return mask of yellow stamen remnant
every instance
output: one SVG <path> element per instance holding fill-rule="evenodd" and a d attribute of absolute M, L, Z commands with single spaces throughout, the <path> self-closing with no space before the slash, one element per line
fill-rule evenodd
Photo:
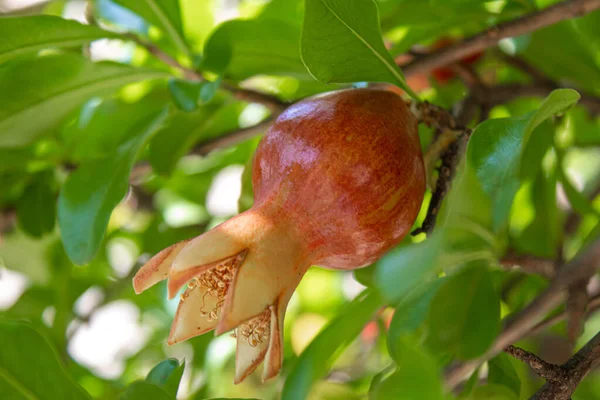
<path fill-rule="evenodd" d="M 247 322 L 240 325 L 236 331 L 236 334 L 240 334 L 247 339 L 248 342 L 251 347 L 255 347 L 259 344 L 269 339 L 270 331 L 270 321 L 271 313 L 270 309 L 266 309 L 263 313 Z"/>
<path fill-rule="evenodd" d="M 199 311 L 201 316 L 205 318 L 210 322 L 217 319 L 219 311 L 225 301 L 225 297 L 234 276 L 235 270 L 243 260 L 243 256 L 238 255 L 209 270 L 204 272 L 189 282 L 186 290 L 181 296 L 181 301 L 184 301 L 194 289 L 199 288 L 204 292 L 203 299 L 208 295 L 218 299 L 211 311 L 204 311 L 204 304 Z"/>

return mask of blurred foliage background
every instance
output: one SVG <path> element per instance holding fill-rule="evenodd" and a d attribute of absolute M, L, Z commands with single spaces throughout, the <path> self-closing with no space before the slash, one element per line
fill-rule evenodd
<path fill-rule="evenodd" d="M 523 309 L 549 285 L 554 270 L 531 271 L 522 254 L 549 265 L 568 261 L 598 237 L 600 214 L 600 19 L 599 11 L 510 39 L 459 63 L 463 69 L 447 66 L 407 75 L 407 83 L 422 99 L 450 110 L 481 89 L 479 109 L 467 123 L 476 130 L 442 215 L 438 237 L 411 236 L 377 264 L 351 273 L 310 268 L 292 299 L 285 319 L 285 360 L 281 376 L 264 384 L 254 374 L 241 384 L 233 386 L 234 338 L 207 334 L 170 347 L 165 344 L 178 300 L 168 301 L 163 283 L 136 297 L 131 286 L 132 275 L 151 255 L 180 240 L 193 237 L 251 206 L 252 192 L 248 171 L 261 134 L 285 104 L 318 93 L 382 80 L 406 88 L 402 75 L 388 78 L 375 67 L 364 71 L 353 57 L 351 41 L 324 59 L 314 53 L 336 29 L 332 21 L 320 23 L 301 0 L 139 0 L 50 1 L 0 0 L 0 316 L 0 399 L 167 398 L 198 399 L 225 397 L 283 399 L 437 399 L 458 397 L 474 399 L 528 399 L 543 382 L 523 364 L 502 353 L 486 363 L 452 394 L 442 392 L 441 370 L 453 360 L 467 360 L 481 356 L 499 334 L 503 320 Z M 499 24 L 551 6 L 552 0 L 377 1 L 378 11 L 361 0 L 352 11 L 360 32 L 380 32 L 390 56 L 401 64 Z M 569 335 L 563 305 L 550 312 L 557 320 L 518 342 L 550 363 L 563 363 L 600 329 L 600 314 L 594 314 L 600 293 L 600 281 L 592 275 L 585 290 L 589 314 L 581 334 Z M 594 372 L 583 381 L 573 399 L 600 399 L 600 376 Z M 437 135 L 435 128 L 419 126 L 424 150 Z M 575 92 L 556 92 L 542 103 L 551 90 L 565 85 L 581 92 L 580 102 Z M 415 227 L 420 226 L 427 212 L 429 192 Z M 329 70 L 341 56 L 341 68 Z"/>

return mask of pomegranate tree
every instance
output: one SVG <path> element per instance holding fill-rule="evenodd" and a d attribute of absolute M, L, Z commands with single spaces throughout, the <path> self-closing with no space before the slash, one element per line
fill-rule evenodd
<path fill-rule="evenodd" d="M 351 89 L 320 95 L 294 104 L 278 117 L 256 150 L 253 171 L 254 207 L 191 240 L 174 244 L 154 256 L 135 276 L 133 284 L 137 294 L 164 279 L 168 279 L 168 292 L 171 299 L 185 285 L 168 340 L 170 345 L 213 330 L 218 334 L 233 330 L 237 341 L 235 383 L 241 382 L 264 360 L 263 380 L 277 375 L 282 363 L 282 328 L 287 304 L 307 269 L 312 265 L 341 270 L 356 269 L 372 263 L 400 241 L 410 229 L 419 211 L 425 190 L 425 174 L 415 118 L 399 95 L 387 91 L 364 89 Z"/>

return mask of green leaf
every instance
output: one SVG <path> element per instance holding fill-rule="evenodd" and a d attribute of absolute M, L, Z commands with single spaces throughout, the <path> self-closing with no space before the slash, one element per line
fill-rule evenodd
<path fill-rule="evenodd" d="M 34 237 L 40 237 L 45 234 L 52 232 L 55 224 L 56 206 L 56 195 L 52 187 L 51 182 L 53 178 L 51 174 L 38 174 L 34 180 L 27 186 L 17 206 L 17 215 L 20 226 L 25 232 Z"/>
<path fill-rule="evenodd" d="M 576 188 L 567 174 L 564 167 L 564 157 L 559 153 L 559 164 L 557 170 L 558 174 L 558 178 L 563 188 L 569 202 L 569 203 L 573 209 L 582 215 L 591 214 L 600 217 L 600 215 L 583 193 Z"/>
<path fill-rule="evenodd" d="M 390 399 L 407 400 L 421 399 L 434 400 L 441 400 L 445 399 L 442 383 L 441 375 L 437 362 L 415 343 L 409 341 L 405 341 L 402 347 L 402 354 L 398 370 L 381 382 L 372 392 L 369 398 L 373 400 L 386 400 Z"/>
<path fill-rule="evenodd" d="M 396 360 L 398 360 L 399 350 L 400 344 L 404 337 L 416 331 L 423 323 L 427 318 L 431 302 L 441 286 L 445 282 L 446 278 L 439 278 L 421 285 L 420 285 L 410 292 L 400 303 L 396 308 L 388 330 L 388 340 L 387 342 L 390 355 Z"/>
<path fill-rule="evenodd" d="M 213 29 L 215 23 L 213 14 L 215 8 L 212 0 L 180 0 L 181 13 L 184 33 L 187 40 L 192 46 L 194 50 L 201 52 L 205 40 Z"/>
<path fill-rule="evenodd" d="M 521 382 L 514 366 L 510 358 L 507 354 L 501 353 L 495 357 L 488 361 L 488 383 L 501 385 L 512 390 L 515 395 L 519 396 L 521 389 Z"/>
<path fill-rule="evenodd" d="M 99 103 L 94 99 L 85 103 L 79 112 L 75 122 L 61 127 L 60 132 L 62 149 L 69 157 L 68 161 L 78 165 L 94 159 L 103 158 L 113 155 L 119 146 L 129 139 L 130 131 L 138 121 L 162 109 L 169 104 L 169 97 L 167 91 L 162 87 L 146 95 L 141 99 L 132 103 L 120 98 L 111 98 L 105 99 Z"/>
<path fill-rule="evenodd" d="M 130 139 L 122 145 L 118 149 L 112 156 L 93 161 L 78 168 L 67 180 L 61 190 L 58 205 L 58 217 L 62 240 L 70 259 L 77 264 L 84 264 L 90 261 L 96 254 L 102 241 L 112 210 L 126 195 L 128 188 L 129 176 L 137 154 L 149 137 L 155 133 L 166 117 L 166 110 L 151 116 L 141 119 L 135 127 L 131 130 Z"/>
<path fill-rule="evenodd" d="M 158 386 L 144 381 L 138 381 L 129 385 L 127 389 L 121 398 L 121 400 L 175 400 L 175 397 L 168 394 L 165 390 Z"/>
<path fill-rule="evenodd" d="M 466 268 L 457 274 L 450 277 L 438 291 L 430 307 L 428 323 L 431 341 L 436 348 L 447 351 L 461 359 L 470 359 L 481 355 L 491 344 L 500 330 L 500 302 L 494 289 L 490 275 L 486 268 L 480 264 Z"/>
<path fill-rule="evenodd" d="M 478 179 L 483 189 L 492 200 L 493 210 L 493 227 L 497 230 L 503 227 L 508 218 L 513 199 L 520 185 L 520 178 L 525 174 L 521 171 L 522 165 L 521 160 L 526 146 L 534 129 L 545 120 L 556 114 L 564 112 L 574 105 L 580 97 L 578 93 L 570 89 L 557 89 L 550 93 L 537 111 L 521 117 L 490 119 L 478 125 L 474 131 L 469 142 L 467 153 L 468 162 L 475 171 Z"/>
<path fill-rule="evenodd" d="M 532 33 L 530 43 L 523 55 L 529 63 L 541 71 L 544 75 L 554 79 L 561 80 L 567 79 L 574 82 L 581 87 L 585 87 L 587 91 L 600 95 L 600 63 L 598 59 L 598 51 L 596 46 L 598 39 L 590 40 L 589 36 L 581 34 L 588 32 L 589 22 L 596 23 L 592 16 L 587 22 L 578 26 L 570 21 L 564 21 L 536 31 Z M 561 57 L 553 57 L 552 53 L 561 55 Z"/>
<path fill-rule="evenodd" d="M 180 8 L 178 0 L 113 0 L 117 3 L 133 11 L 151 24 L 157 27 L 163 31 L 178 50 L 184 54 L 189 55 L 189 50 L 184 37 Z"/>
<path fill-rule="evenodd" d="M 300 58 L 299 49 L 300 30 L 296 27 L 278 20 L 261 19 L 259 20 L 231 20 L 220 25 L 210 37 L 205 45 L 202 69 L 221 75 L 226 75 L 235 80 L 242 80 L 255 75 L 283 75 L 304 78 L 309 77 Z"/>
<path fill-rule="evenodd" d="M 16 147 L 23 146 L 33 141 L 36 137 L 47 133 L 64 119 L 75 108 L 91 97 L 107 94 L 124 85 L 144 80 L 165 77 L 167 72 L 130 67 L 110 62 L 92 63 L 77 54 L 61 54 L 26 60 L 0 68 L 0 147 Z"/>
<path fill-rule="evenodd" d="M 43 49 L 75 46 L 83 44 L 96 39 L 118 37 L 116 33 L 106 31 L 95 26 L 85 25 L 78 22 L 48 15 L 38 15 L 34 16 L 0 18 L 0 35 L 3 39 L 0 43 L 0 64 L 13 58 L 26 54 L 36 52 Z"/>
<path fill-rule="evenodd" d="M 530 199 L 535 211 L 535 216 L 533 220 L 516 240 L 515 247 L 520 251 L 541 257 L 555 258 L 561 237 L 561 221 L 559 217 L 559 213 L 556 196 L 557 179 L 554 165 L 546 171 L 541 169 L 532 186 L 530 192 Z"/>
<path fill-rule="evenodd" d="M 177 79 L 170 79 L 168 85 L 169 89 L 173 97 L 175 103 L 178 108 L 184 111 L 189 112 L 196 110 L 199 104 L 205 104 L 213 99 L 220 85 L 221 80 L 219 79 L 213 82 L 208 81 L 200 82 L 194 82 Z"/>
<path fill-rule="evenodd" d="M 191 113 L 173 113 L 165 125 L 151 141 L 149 148 L 150 153 L 149 157 L 152 165 L 156 172 L 163 174 L 170 174 L 180 158 L 184 156 L 192 145 L 198 141 L 209 141 L 225 132 L 232 131 L 238 128 L 239 116 L 245 107 L 243 103 L 239 102 L 226 105 L 221 101 L 217 99 Z"/>
<path fill-rule="evenodd" d="M 393 304 L 399 301 L 416 285 L 439 266 L 438 260 L 443 248 L 443 234 L 436 234 L 424 242 L 401 247 L 393 250 L 383 257 L 377 264 L 375 279 L 379 289 L 389 302 Z"/>
<path fill-rule="evenodd" d="M 26 323 L 8 321 L 0 323 L 0 340 L 2 347 L 0 354 L 0 396 L 4 399 L 28 399 L 51 400 L 59 399 L 70 400 L 91 400 L 91 396 L 68 376 L 64 367 L 59 360 L 58 355 L 47 340 Z"/>
<path fill-rule="evenodd" d="M 287 400 L 298 400 L 306 398 L 312 385 L 325 374 L 338 356 L 358 335 L 364 326 L 383 303 L 379 295 L 374 291 L 366 290 L 342 310 L 313 340 L 300 356 L 296 363 L 292 368 L 286 380 L 283 388 L 282 397 Z"/>
<path fill-rule="evenodd" d="M 355 0 L 350 2 L 343 0 L 305 0 L 306 8 L 301 43 L 302 60 L 310 72 L 316 79 L 325 83 L 350 83 L 360 81 L 387 82 L 397 85 L 414 98 L 418 97 L 407 84 L 403 75 L 386 49 L 382 39 L 377 6 L 373 0 Z"/>
<path fill-rule="evenodd" d="M 167 359 L 156 365 L 148 374 L 146 378 L 146 382 L 154 384 L 163 388 L 171 396 L 176 397 L 179 386 L 185 367 L 185 361 L 180 364 L 177 359 Z"/>
<path fill-rule="evenodd" d="M 512 390 L 507 387 L 495 384 L 489 384 L 475 388 L 468 400 L 518 400 L 519 398 Z"/>

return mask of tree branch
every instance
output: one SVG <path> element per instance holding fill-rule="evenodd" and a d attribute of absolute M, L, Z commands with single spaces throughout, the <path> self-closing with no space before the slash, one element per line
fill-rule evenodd
<path fill-rule="evenodd" d="M 568 312 L 565 310 L 544 320 L 536 325 L 528 332 L 526 336 L 534 336 L 542 332 L 548 328 L 564 320 L 568 317 Z M 587 310 L 585 318 L 588 318 L 594 313 L 600 309 L 600 293 L 599 293 L 589 299 Z"/>
<path fill-rule="evenodd" d="M 503 350 L 508 354 L 517 359 L 527 364 L 541 377 L 547 380 L 559 380 L 566 379 L 566 371 L 561 368 L 561 366 L 546 362 L 536 355 L 521 348 L 510 345 Z"/>
<path fill-rule="evenodd" d="M 555 262 L 549 259 L 528 255 L 519 255 L 509 252 L 500 261 L 501 265 L 506 268 L 510 268 L 515 266 L 519 266 L 523 272 L 531 274 L 536 274 L 544 277 L 550 279 L 554 278 L 555 274 Z"/>
<path fill-rule="evenodd" d="M 457 138 L 447 146 L 441 157 L 442 162 L 440 168 L 438 169 L 439 173 L 428 207 L 426 216 L 421 226 L 413 231 L 411 235 L 415 236 L 421 233 L 431 234 L 435 227 L 438 213 L 441 208 L 444 198 L 450 190 L 452 181 L 465 149 L 471 130 L 465 127 L 473 117 L 474 111 L 477 107 L 477 103 L 473 97 L 468 97 L 463 103 L 455 119 L 451 115 L 447 122 L 447 129 L 451 131 L 461 131 Z M 431 157 L 426 155 L 427 164 L 432 164 Z M 426 123 L 427 119 L 422 116 L 428 113 L 422 113 L 421 117 Z M 442 140 L 443 135 L 439 135 L 438 140 Z M 431 165 L 426 165 L 429 170 Z M 438 125 L 438 130 L 442 127 Z M 431 147 L 435 145 L 434 141 Z"/>
<path fill-rule="evenodd" d="M 570 286 L 584 278 L 589 277 L 595 272 L 600 263 L 600 239 L 598 239 L 578 256 L 559 270 L 556 277 L 545 291 L 507 323 L 504 329 L 486 353 L 479 358 L 462 363 L 457 363 L 447 370 L 445 378 L 447 386 L 451 389 L 455 387 L 480 365 L 496 355 L 508 346 L 516 342 L 528 334 L 544 316 L 560 305 L 566 298 L 566 292 Z"/>
<path fill-rule="evenodd" d="M 403 66 L 404 74 L 408 77 L 419 73 L 428 72 L 438 67 L 453 64 L 468 56 L 496 45 L 501 39 L 519 36 L 559 22 L 565 20 L 582 16 L 600 8 L 600 0 L 567 0 L 544 9 L 509 22 L 502 23 L 452 46 L 443 48 L 416 59 Z"/>
<path fill-rule="evenodd" d="M 572 394 L 583 379 L 589 372 L 600 364 L 600 331 L 581 349 L 570 359 L 560 367 L 564 372 L 564 377 L 547 378 L 546 384 L 536 393 L 529 400 L 569 400 Z"/>
<path fill-rule="evenodd" d="M 264 121 L 254 126 L 237 130 L 208 141 L 202 142 L 193 148 L 190 154 L 205 155 L 216 149 L 232 146 L 257 135 L 262 134 L 266 131 L 277 117 L 279 114 L 275 114 Z"/>

